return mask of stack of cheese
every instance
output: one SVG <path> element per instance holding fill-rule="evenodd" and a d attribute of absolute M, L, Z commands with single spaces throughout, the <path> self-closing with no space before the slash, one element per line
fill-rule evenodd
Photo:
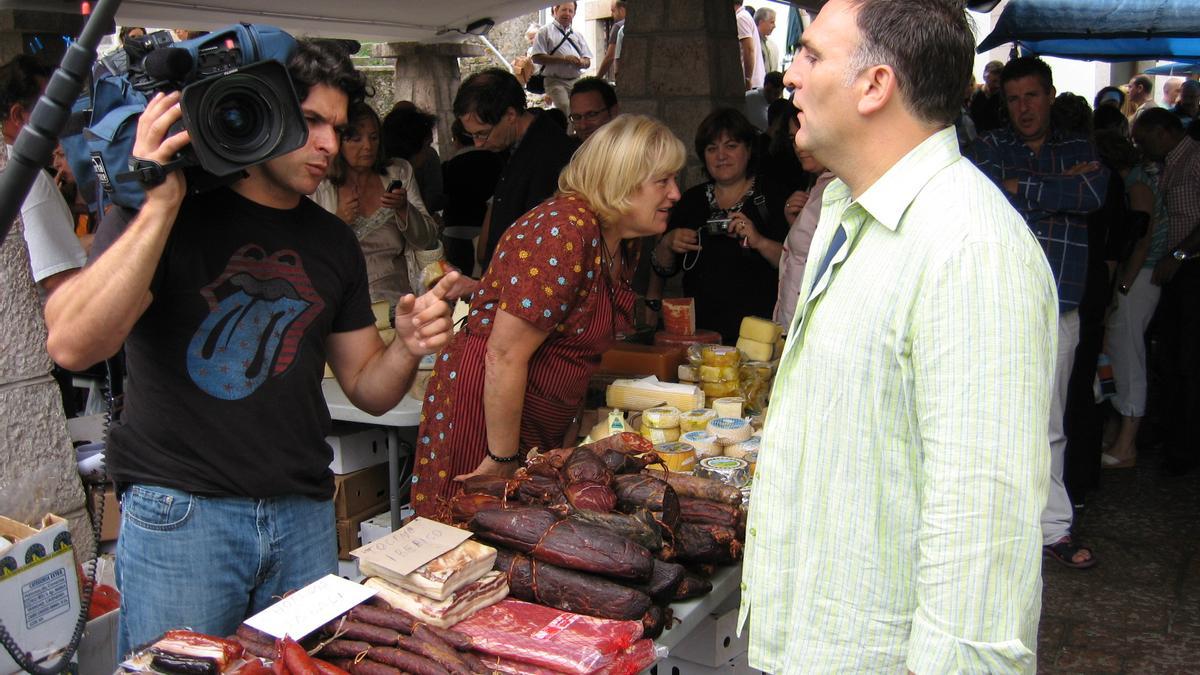
<path fill-rule="evenodd" d="M 508 595 L 507 576 L 502 572 L 492 570 L 497 555 L 497 550 L 473 540 L 467 540 L 450 551 L 419 567 L 408 574 L 399 574 L 388 566 L 383 559 L 376 561 L 364 556 L 359 561 L 360 571 L 369 577 L 363 584 L 376 590 L 378 596 L 394 608 L 412 615 L 419 621 L 441 628 L 448 628 L 479 610 L 500 601 Z"/>
<path fill-rule="evenodd" d="M 746 359 L 740 370 L 740 392 L 746 400 L 747 408 L 752 411 L 762 411 L 766 406 L 777 363 L 783 349 L 782 327 L 775 323 L 758 317 L 745 317 L 741 324 L 737 346 Z"/>
<path fill-rule="evenodd" d="M 680 412 L 678 408 L 671 406 L 649 408 L 642 412 L 640 431 L 642 436 L 648 439 L 655 445 L 677 442 L 680 436 Z"/>
<path fill-rule="evenodd" d="M 720 345 L 692 345 L 688 351 L 689 363 L 679 366 L 678 375 L 681 382 L 698 383 L 709 403 L 718 398 L 739 395 L 739 388 L 741 356 L 736 348 Z"/>

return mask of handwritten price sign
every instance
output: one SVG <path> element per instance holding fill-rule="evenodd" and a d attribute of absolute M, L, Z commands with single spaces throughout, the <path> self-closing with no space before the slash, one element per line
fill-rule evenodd
<path fill-rule="evenodd" d="M 406 526 L 367 545 L 351 551 L 352 555 L 363 561 L 385 568 L 401 576 L 410 574 L 416 569 L 456 547 L 472 536 L 469 531 L 448 526 L 429 519 L 418 517 Z"/>

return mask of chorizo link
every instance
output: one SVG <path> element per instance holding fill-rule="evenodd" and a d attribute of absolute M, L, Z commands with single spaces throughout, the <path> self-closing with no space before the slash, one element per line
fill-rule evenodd
<path fill-rule="evenodd" d="M 449 675 L 449 671 L 437 663 L 422 656 L 403 649 L 382 647 L 373 647 L 369 650 L 367 661 L 374 660 L 394 666 L 402 671 L 411 673 L 415 675 Z"/>

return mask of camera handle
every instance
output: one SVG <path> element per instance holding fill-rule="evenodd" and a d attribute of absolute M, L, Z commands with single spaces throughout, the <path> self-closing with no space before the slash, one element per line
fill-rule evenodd
<path fill-rule="evenodd" d="M 116 175 L 117 182 L 138 182 L 147 190 L 161 185 L 166 179 L 167 175 L 173 171 L 196 164 L 192 160 L 183 156 L 179 156 L 165 164 L 161 164 L 156 161 L 132 156 L 129 159 L 129 171 Z"/>
<path fill-rule="evenodd" d="M 24 200 L 37 175 L 49 161 L 70 116 L 71 106 L 78 97 L 89 77 L 96 58 L 96 50 L 102 37 L 111 31 L 120 0 L 99 0 L 90 15 L 79 38 L 68 47 L 59 68 L 55 70 L 43 94 L 34 108 L 30 118 L 11 147 L 8 165 L 0 175 L 0 244 L 5 240 Z"/>

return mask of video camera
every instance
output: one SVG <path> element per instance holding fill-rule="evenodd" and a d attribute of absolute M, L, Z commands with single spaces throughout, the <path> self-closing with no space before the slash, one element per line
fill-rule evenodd
<path fill-rule="evenodd" d="M 138 63 L 131 59 L 128 77 L 131 85 L 149 98 L 155 93 L 181 90 L 182 127 L 190 130 L 191 146 L 183 152 L 184 165 L 198 164 L 204 171 L 218 177 L 224 177 L 302 147 L 307 142 L 307 129 L 294 88 L 284 64 L 295 49 L 296 41 L 291 35 L 275 27 L 255 24 L 236 24 L 200 37 L 167 46 L 148 37 L 136 43 L 135 50 L 144 49 L 145 53 Z"/>
<path fill-rule="evenodd" d="M 307 142 L 307 126 L 285 64 L 295 49 L 296 39 L 274 26 L 238 23 L 191 40 L 174 43 L 166 30 L 128 41 L 119 59 L 102 59 L 93 75 L 93 87 L 72 106 L 72 130 L 62 136 L 62 143 L 90 211 L 101 212 L 109 202 L 136 209 L 144 202 L 144 185 L 152 185 L 168 171 L 187 167 L 189 192 L 195 193 L 237 180 L 244 169 L 298 149 Z M 131 161 L 138 117 L 154 93 L 182 90 L 182 122 L 170 131 L 190 130 L 191 143 L 178 157 L 162 167 Z"/>

